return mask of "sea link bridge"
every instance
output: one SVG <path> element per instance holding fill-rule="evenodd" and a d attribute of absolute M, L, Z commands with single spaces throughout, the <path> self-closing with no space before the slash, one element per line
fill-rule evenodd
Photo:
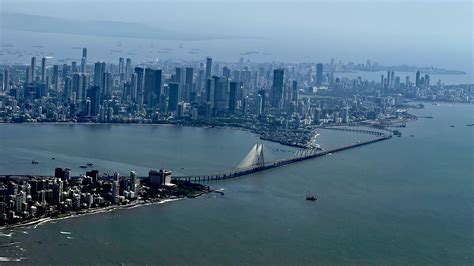
<path fill-rule="evenodd" d="M 263 144 L 255 144 L 249 152 L 235 169 L 219 173 L 204 175 L 176 176 L 171 177 L 175 180 L 178 180 L 194 182 L 204 182 L 228 179 L 240 177 L 246 175 L 271 169 L 310 159 L 362 146 L 385 140 L 392 138 L 392 134 L 378 131 L 340 127 L 326 127 L 323 129 L 345 131 L 374 135 L 374 138 L 365 141 L 361 141 L 329 150 L 309 149 L 299 149 L 292 156 L 288 158 L 265 162 L 263 150 Z"/>

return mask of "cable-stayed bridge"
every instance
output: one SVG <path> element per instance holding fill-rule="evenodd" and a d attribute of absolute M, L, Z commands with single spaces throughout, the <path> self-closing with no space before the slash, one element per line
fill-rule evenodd
<path fill-rule="evenodd" d="M 361 141 L 329 150 L 307 149 L 302 149 L 298 150 L 291 157 L 283 159 L 266 162 L 264 161 L 263 148 L 263 144 L 255 144 L 249 152 L 235 169 L 212 174 L 204 175 L 176 176 L 171 177 L 175 180 L 180 180 L 194 182 L 204 182 L 228 179 L 242 176 L 294 163 L 334 153 L 362 146 L 389 139 L 393 136 L 376 131 L 343 129 L 345 131 L 351 131 L 375 135 L 377 137 L 371 140 Z M 341 129 L 330 128 L 330 129 L 341 130 Z"/>

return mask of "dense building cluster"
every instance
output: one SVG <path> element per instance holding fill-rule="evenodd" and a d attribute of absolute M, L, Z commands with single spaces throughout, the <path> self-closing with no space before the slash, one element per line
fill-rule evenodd
<path fill-rule="evenodd" d="M 122 176 L 117 173 L 112 175 L 101 174 L 96 170 L 87 171 L 85 175 L 77 176 L 71 176 L 69 169 L 56 168 L 55 175 L 50 177 L 30 176 L 10 176 L 0 177 L 0 224 L 12 224 L 31 220 L 43 217 L 55 217 L 72 212 L 83 211 L 117 205 L 125 205 L 136 202 L 161 198 L 165 198 L 170 195 L 179 196 L 176 192 L 176 185 L 171 183 L 171 171 L 162 170 L 150 170 L 148 178 L 138 178 L 135 172 L 131 171 L 129 176 Z M 175 189 L 173 193 L 171 188 Z"/>
<path fill-rule="evenodd" d="M 4 65 L 1 73 L 0 108 L 0 122 L 97 122 L 122 123 L 188 123 L 256 125 L 272 130 L 273 126 L 299 128 L 303 126 L 328 123 L 345 123 L 395 116 L 394 110 L 407 99 L 434 101 L 471 102 L 473 93 L 470 85 L 446 86 L 439 82 L 434 85 L 428 74 L 416 73 L 416 80 L 398 76 L 393 70 L 388 70 L 386 75 L 382 75 L 379 82 L 365 80 L 360 77 L 353 79 L 335 77 L 340 69 L 381 69 L 380 65 L 369 61 L 365 64 L 346 65 L 332 61 L 328 64 L 300 63 L 255 63 L 242 60 L 232 63 L 214 62 L 211 57 L 203 61 L 176 61 L 162 60 L 135 65 L 130 58 L 119 57 L 118 64 L 100 62 L 90 63 L 87 58 L 87 48 L 83 48 L 81 61 L 50 65 L 45 56 L 38 65 L 36 57 L 32 57 L 30 65 Z"/>

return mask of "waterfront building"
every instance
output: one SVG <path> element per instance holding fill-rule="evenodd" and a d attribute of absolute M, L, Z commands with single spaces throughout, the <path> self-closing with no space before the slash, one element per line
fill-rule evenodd
<path fill-rule="evenodd" d="M 131 190 L 132 192 L 137 193 L 137 178 L 136 173 L 135 171 L 131 171 L 130 174 Z"/>
<path fill-rule="evenodd" d="M 179 98 L 179 84 L 175 82 L 171 82 L 173 83 L 168 84 L 169 88 L 168 107 L 168 111 L 172 112 L 177 111 L 177 109 Z"/>
<path fill-rule="evenodd" d="M 230 82 L 229 95 L 229 104 L 228 109 L 229 113 L 234 113 L 236 108 L 237 92 L 238 83 L 236 82 Z"/>
<path fill-rule="evenodd" d="M 112 201 L 115 205 L 116 204 L 119 202 L 119 192 L 120 186 L 119 181 L 115 180 L 112 183 Z"/>
<path fill-rule="evenodd" d="M 143 106 L 144 94 L 145 79 L 144 74 L 144 68 L 140 67 L 135 67 L 136 81 L 136 96 L 137 94 L 136 102 L 140 108 Z"/>

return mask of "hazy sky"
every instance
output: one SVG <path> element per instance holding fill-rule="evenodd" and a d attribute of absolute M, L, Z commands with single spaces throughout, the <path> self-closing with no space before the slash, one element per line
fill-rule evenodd
<path fill-rule="evenodd" d="M 224 0 L 220 1 L 175 0 L 171 1 L 118 1 L 114 0 L 90 1 L 64 0 L 42 1 L 2 0 L 1 13 L 21 13 L 65 18 L 75 20 L 102 20 L 140 23 L 172 31 L 191 32 L 220 36 L 258 37 L 274 42 L 281 54 L 274 54 L 276 61 L 291 57 L 292 51 L 304 52 L 325 60 L 333 57 L 346 61 L 352 60 L 362 62 L 366 59 L 372 59 L 388 64 L 398 64 L 403 63 L 441 66 L 466 70 L 472 73 L 473 63 L 473 1 L 377 1 L 373 0 L 359 1 L 271 1 L 267 0 L 253 1 Z"/>

